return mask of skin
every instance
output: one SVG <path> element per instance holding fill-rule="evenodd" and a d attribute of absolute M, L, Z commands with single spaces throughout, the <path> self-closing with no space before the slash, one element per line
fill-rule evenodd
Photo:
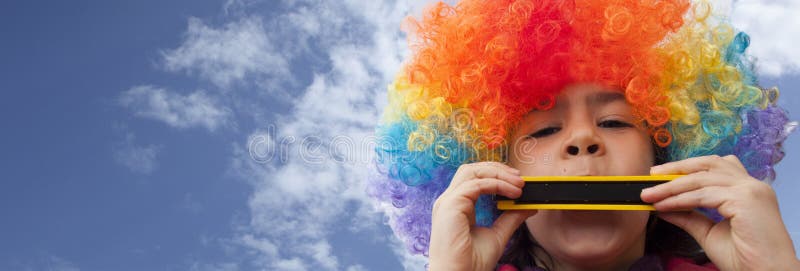
<path fill-rule="evenodd" d="M 612 175 L 689 174 L 683 178 L 642 191 L 642 199 L 655 204 L 661 218 L 682 228 L 692 235 L 705 250 L 712 261 L 723 270 L 800 270 L 793 246 L 779 213 L 775 194 L 769 186 L 750 177 L 735 157 L 705 156 L 674 162 L 651 168 L 653 154 L 647 132 L 636 122 L 626 101 L 612 96 L 613 91 L 587 84 L 577 84 L 564 90 L 550 111 L 531 111 L 513 131 L 508 165 L 496 162 L 483 162 L 461 165 L 452 179 L 450 185 L 434 203 L 429 254 L 429 270 L 493 270 L 514 230 L 524 223 L 554 261 L 548 263 L 555 270 L 625 270 L 644 253 L 644 235 L 648 213 L 629 211 L 506 211 L 489 228 L 475 227 L 474 205 L 481 194 L 497 194 L 512 198 L 520 196 L 523 182 L 520 175 Z M 726 219 L 716 225 L 698 213 L 686 211 L 698 207 L 717 208 Z"/>
<path fill-rule="evenodd" d="M 514 143 L 509 158 L 509 164 L 520 170 L 523 175 L 647 175 L 654 162 L 652 149 L 648 133 L 636 120 L 631 108 L 621 92 L 605 90 L 596 86 L 583 84 L 567 87 L 557 99 L 554 108 L 547 111 L 531 111 L 522 121 L 513 134 Z M 530 232 L 553 259 L 548 265 L 558 270 L 624 270 L 644 254 L 645 229 L 649 215 L 648 211 L 585 211 L 541 210 L 537 215 L 529 217 L 525 222 Z M 549 161 L 537 159 L 549 156 Z M 537 257 L 544 260 L 549 257 Z M 537 253 L 544 255 L 543 250 Z"/>
<path fill-rule="evenodd" d="M 746 170 L 737 157 L 730 155 L 723 157 L 714 155 L 693 158 L 664 164 L 651 169 L 651 174 L 689 174 L 669 182 L 643 191 L 641 197 L 644 201 L 653 203 L 661 218 L 680 227 L 690 234 L 704 249 L 709 258 L 722 270 L 800 270 L 800 265 L 794 247 L 780 215 L 776 194 L 768 184 L 759 181 L 748 175 Z M 694 211 L 681 211 L 698 207 L 715 208 L 725 219 L 719 223 L 715 223 L 706 217 Z"/>

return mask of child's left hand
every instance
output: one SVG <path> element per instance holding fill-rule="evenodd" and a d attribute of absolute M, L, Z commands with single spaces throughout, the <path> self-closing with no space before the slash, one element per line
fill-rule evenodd
<path fill-rule="evenodd" d="M 651 174 L 689 174 L 669 182 L 642 191 L 641 198 L 646 202 L 654 203 L 654 207 L 660 212 L 659 217 L 687 231 L 700 245 L 714 264 L 722 270 L 800 270 L 800 262 L 797 258 L 792 242 L 780 215 L 776 194 L 769 185 L 750 176 L 737 157 L 732 155 L 721 157 L 715 155 L 699 157 L 668 163 L 651 168 Z M 725 219 L 717 223 L 695 211 L 687 211 L 698 207 L 715 208 Z"/>

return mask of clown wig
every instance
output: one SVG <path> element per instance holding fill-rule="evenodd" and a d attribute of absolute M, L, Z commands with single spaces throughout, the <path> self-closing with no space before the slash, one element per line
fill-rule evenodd
<path fill-rule="evenodd" d="M 379 141 L 376 147 L 375 171 L 370 178 L 369 193 L 389 210 L 390 226 L 412 253 L 427 255 L 433 201 L 445 190 L 459 165 L 480 161 L 505 161 L 509 131 L 532 109 L 546 110 L 552 107 L 559 92 L 569 84 L 586 82 L 622 92 L 634 109 L 634 115 L 646 125 L 655 145 L 666 150 L 669 161 L 710 154 L 736 154 L 753 177 L 769 182 L 775 178 L 773 167 L 783 156 L 781 144 L 793 127 L 784 111 L 776 105 L 778 90 L 760 88 L 755 76 L 753 59 L 745 53 L 750 41 L 748 35 L 733 28 L 725 18 L 716 16 L 707 2 L 692 3 L 687 0 L 547 1 L 539 0 L 466 0 L 454 6 L 439 2 L 427 8 L 421 19 L 410 18 L 403 24 L 413 53 L 388 89 L 389 103 L 376 130 Z M 482 196 L 476 207 L 477 225 L 490 226 L 498 214 L 490 197 Z"/>

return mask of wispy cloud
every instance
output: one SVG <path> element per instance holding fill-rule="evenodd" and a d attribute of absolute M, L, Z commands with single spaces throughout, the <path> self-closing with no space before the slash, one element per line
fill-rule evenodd
<path fill-rule="evenodd" d="M 183 71 L 190 74 L 197 73 L 200 77 L 211 82 L 220 88 L 227 89 L 237 82 L 266 82 L 273 78 L 288 77 L 287 60 L 273 48 L 273 43 L 266 34 L 262 20 L 258 17 L 246 17 L 230 23 L 219 29 L 207 26 L 200 19 L 190 18 L 182 46 L 175 49 L 162 52 L 165 68 L 171 71 Z"/>
<path fill-rule="evenodd" d="M 121 141 L 116 143 L 112 148 L 114 160 L 119 164 L 127 168 L 135 173 L 146 174 L 152 173 L 157 167 L 157 156 L 162 149 L 160 146 L 152 145 L 137 145 L 135 141 L 135 137 L 133 133 L 127 132 Z"/>
<path fill-rule="evenodd" d="M 369 144 L 374 126 L 386 101 L 385 87 L 394 75 L 407 51 L 404 38 L 398 27 L 402 18 L 409 12 L 419 8 L 404 2 L 393 3 L 348 1 L 334 4 L 323 1 L 300 1 L 288 6 L 289 12 L 278 17 L 283 20 L 282 28 L 270 29 L 268 36 L 284 36 L 283 42 L 297 44 L 300 48 L 283 47 L 282 55 L 299 55 L 313 59 L 326 59 L 325 64 L 330 69 L 314 73 L 310 84 L 296 91 L 301 93 L 294 102 L 294 111 L 281 116 L 271 129 L 260 129 L 249 136 L 249 145 L 242 147 L 234 161 L 234 171 L 244 177 L 255 189 L 249 201 L 251 221 L 246 224 L 238 238 L 239 243 L 257 253 L 263 267 L 285 270 L 363 270 L 362 263 L 344 263 L 337 252 L 346 247 L 331 240 L 332 235 L 341 231 L 358 231 L 362 234 L 373 230 L 383 222 L 364 193 L 368 163 L 373 146 Z M 420 268 L 420 261 L 412 256 L 406 257 L 399 245 L 390 248 L 408 262 L 411 269 Z M 268 161 L 252 157 L 254 148 L 258 154 L 268 149 L 281 158 Z"/>
<path fill-rule="evenodd" d="M 348 271 L 367 271 L 368 269 L 361 265 L 352 265 L 354 266 L 350 266 L 345 270 Z"/>
<path fill-rule="evenodd" d="M 122 105 L 133 111 L 136 116 L 158 120 L 177 128 L 185 128 L 197 126 L 203 127 L 211 131 L 213 131 L 231 121 L 231 110 L 221 104 L 203 91 L 197 91 L 187 95 L 183 95 L 171 92 L 165 89 L 147 85 L 136 86 L 121 94 L 119 101 Z"/>
<path fill-rule="evenodd" d="M 796 17 L 800 12 L 800 2 L 792 0 L 765 1 L 761 0 L 741 0 L 733 2 L 731 14 L 734 26 L 743 30 L 751 36 L 752 40 L 750 51 L 757 59 L 758 69 L 761 74 L 776 77 L 786 74 L 795 74 L 800 72 L 800 50 L 796 49 L 800 39 L 800 21 Z"/>

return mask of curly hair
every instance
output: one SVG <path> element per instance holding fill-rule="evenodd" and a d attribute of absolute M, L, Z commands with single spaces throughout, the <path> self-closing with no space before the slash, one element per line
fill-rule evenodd
<path fill-rule="evenodd" d="M 634 115 L 645 123 L 655 145 L 666 150 L 669 161 L 710 154 L 736 154 L 753 177 L 769 182 L 775 178 L 773 167 L 783 156 L 781 144 L 791 130 L 786 112 L 776 105 L 777 88 L 765 89 L 758 86 L 754 70 L 754 60 L 745 53 L 750 36 L 736 30 L 706 2 L 693 3 L 687 0 L 591 1 L 495 0 L 465 0 L 453 6 L 439 2 L 427 8 L 420 19 L 409 17 L 402 26 L 408 35 L 412 55 L 388 89 L 389 102 L 375 132 L 379 141 L 375 150 L 375 169 L 368 183 L 368 192 L 387 212 L 391 228 L 412 253 L 427 255 L 433 201 L 445 190 L 459 165 L 480 161 L 505 161 L 509 133 L 531 109 L 547 110 L 553 106 L 557 94 L 569 84 L 586 82 L 622 92 L 634 109 Z M 490 197 L 482 196 L 476 205 L 477 225 L 489 226 L 499 214 Z"/>

